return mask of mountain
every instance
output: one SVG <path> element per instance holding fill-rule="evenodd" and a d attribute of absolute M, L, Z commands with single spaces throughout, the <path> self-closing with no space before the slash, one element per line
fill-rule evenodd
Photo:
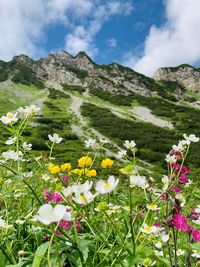
<path fill-rule="evenodd" d="M 76 162 L 77 157 L 83 153 L 83 141 L 89 137 L 102 138 L 108 138 L 112 144 L 105 151 L 110 157 L 114 157 L 125 139 L 136 140 L 138 148 L 137 154 L 140 159 L 139 165 L 144 172 L 160 173 L 164 165 L 164 158 L 173 144 L 182 138 L 183 133 L 193 133 L 200 136 L 200 126 L 199 122 L 200 112 L 200 70 L 186 64 L 171 68 L 161 68 L 155 74 L 154 78 L 148 77 L 116 63 L 105 65 L 96 64 L 84 52 L 80 52 L 74 57 L 64 51 L 57 53 L 51 54 L 44 58 L 35 61 L 25 55 L 16 56 L 9 62 L 0 61 L 0 110 L 1 116 L 8 111 L 15 110 L 20 106 L 27 105 L 33 103 L 42 107 L 39 115 L 24 133 L 24 138 L 33 144 L 33 153 L 47 153 L 48 134 L 56 132 L 63 136 L 63 146 L 56 147 L 55 152 L 61 162 L 68 161 Z M 191 151 L 189 159 L 191 167 L 197 170 L 200 163 L 198 153 L 200 146 L 196 145 Z M 2 136 L 1 143 L 2 149 L 7 149 L 5 142 L 8 135 L 1 126 L 0 131 Z"/>

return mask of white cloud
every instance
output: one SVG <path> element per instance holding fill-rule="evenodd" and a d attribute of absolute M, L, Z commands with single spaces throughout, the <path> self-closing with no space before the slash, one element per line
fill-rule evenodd
<path fill-rule="evenodd" d="M 90 57 L 94 57 L 97 53 L 98 52 L 98 48 L 96 47 L 94 38 L 96 34 L 100 31 L 104 23 L 109 20 L 111 16 L 118 15 L 129 15 L 132 10 L 133 10 L 133 6 L 128 2 L 127 3 L 123 3 L 123 1 L 109 1 L 105 3 L 107 4 L 97 5 L 96 5 L 91 13 L 91 17 L 89 23 L 84 25 L 85 26 L 81 25 L 75 27 L 74 31 L 69 33 L 66 37 L 66 50 L 70 53 L 74 55 L 78 53 L 80 50 L 84 50 Z"/>
<path fill-rule="evenodd" d="M 144 44 L 143 56 L 137 60 L 133 54 L 126 60 L 123 63 L 139 72 L 152 76 L 159 67 L 174 66 L 184 63 L 195 64 L 200 60 L 200 32 L 199 28 L 200 22 L 200 0 L 166 0 L 166 23 L 161 27 L 152 26 Z"/>
<path fill-rule="evenodd" d="M 73 54 L 83 50 L 90 51 L 94 56 L 98 50 L 95 45 L 94 37 L 99 31 L 105 21 L 109 19 L 109 16 L 122 14 L 126 15 L 130 13 L 132 9 L 132 5 L 128 2 L 125 4 L 122 0 L 104 1 L 106 4 L 102 4 L 103 1 L 95 0 L 0 0 L 0 59 L 9 60 L 15 55 L 20 54 L 26 54 L 32 57 L 38 57 L 45 53 L 43 47 L 47 37 L 46 33 L 49 27 L 53 27 L 57 25 L 64 25 L 66 32 L 66 48 Z M 64 41 L 65 36 L 63 36 Z"/>
<path fill-rule="evenodd" d="M 111 38 L 107 40 L 108 45 L 111 47 L 116 47 L 117 45 L 117 40 L 115 38 Z"/>

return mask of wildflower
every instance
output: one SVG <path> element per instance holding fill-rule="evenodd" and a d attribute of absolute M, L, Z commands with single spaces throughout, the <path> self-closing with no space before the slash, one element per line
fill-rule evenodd
<path fill-rule="evenodd" d="M 172 187 L 170 190 L 171 192 L 178 193 L 182 190 L 181 189 L 180 187 Z"/>
<path fill-rule="evenodd" d="M 78 183 L 77 185 L 74 185 L 74 192 L 77 193 L 81 193 L 89 191 L 92 187 L 93 183 L 94 182 L 90 181 L 87 180 L 86 182 L 82 184 Z"/>
<path fill-rule="evenodd" d="M 80 193 L 75 194 L 75 195 L 76 196 L 71 198 L 77 203 L 81 205 L 86 205 L 92 202 L 95 196 L 96 195 L 94 195 L 89 191 L 85 192 L 84 192 L 80 194 Z"/>
<path fill-rule="evenodd" d="M 25 117 L 25 118 L 30 117 L 36 114 L 37 114 L 40 109 L 41 108 L 37 107 L 33 104 L 33 105 L 22 107 L 18 108 L 18 110 L 17 110 L 21 115 Z"/>
<path fill-rule="evenodd" d="M 164 243 L 166 243 L 169 239 L 169 235 L 167 234 L 161 234 L 161 238 Z"/>
<path fill-rule="evenodd" d="M 90 166 L 91 166 L 92 162 L 92 158 L 88 156 L 83 156 L 85 157 L 81 157 L 78 161 L 79 167 L 84 168 Z"/>
<path fill-rule="evenodd" d="M 95 210 L 98 211 L 104 211 L 108 210 L 109 207 L 108 206 L 107 202 L 100 202 Z"/>
<path fill-rule="evenodd" d="M 20 151 L 17 152 L 16 150 L 16 152 L 12 150 L 5 152 L 2 153 L 2 155 L 5 159 L 6 160 L 12 160 L 17 161 L 21 159 L 22 159 L 23 155 L 24 154 Z"/>
<path fill-rule="evenodd" d="M 160 257 L 162 257 L 163 255 L 163 251 L 155 250 L 154 249 L 154 254 L 158 257 L 162 256 Z M 160 246 L 160 248 L 161 248 L 161 247 Z"/>
<path fill-rule="evenodd" d="M 103 145 L 108 143 L 110 142 L 106 139 L 99 138 L 100 143 Z"/>
<path fill-rule="evenodd" d="M 70 228 L 71 224 L 70 222 L 65 220 L 61 220 L 59 223 L 59 227 L 60 227 L 67 230 L 68 229 Z"/>
<path fill-rule="evenodd" d="M 136 145 L 136 143 L 132 140 L 133 141 L 126 140 L 123 145 L 128 149 L 134 149 Z"/>
<path fill-rule="evenodd" d="M 162 247 L 162 243 L 159 241 L 158 240 L 155 244 L 156 248 L 161 249 Z"/>
<path fill-rule="evenodd" d="M 120 179 L 115 179 L 115 177 L 113 176 L 109 176 L 108 180 L 107 181 L 101 180 L 99 180 L 96 184 L 96 185 L 95 189 L 98 193 L 103 194 L 109 193 L 115 189 L 118 184 L 119 180 Z"/>
<path fill-rule="evenodd" d="M 75 174 L 80 175 L 81 170 L 77 168 L 73 170 L 70 172 Z"/>
<path fill-rule="evenodd" d="M 47 225 L 48 225 L 53 222 L 58 222 L 62 220 L 63 219 L 69 221 L 72 219 L 71 214 L 68 207 L 60 204 L 56 205 L 53 209 L 52 205 L 48 204 L 44 204 L 39 208 L 38 213 L 34 218 L 33 220 L 35 221 L 39 221 L 44 224 Z"/>
<path fill-rule="evenodd" d="M 192 231 L 192 236 L 194 240 L 200 242 L 200 231 L 195 228 L 193 228 Z"/>
<path fill-rule="evenodd" d="M 157 232 L 157 227 L 155 226 L 150 226 L 146 224 L 144 224 L 142 229 L 141 227 L 140 230 L 140 231 L 144 232 L 142 233 L 151 234 Z"/>
<path fill-rule="evenodd" d="M 60 167 L 57 165 L 53 166 L 50 168 L 51 175 L 52 174 L 56 174 L 60 172 Z"/>
<path fill-rule="evenodd" d="M 27 142 L 23 142 L 22 147 L 24 150 L 28 151 L 32 149 L 32 144 L 27 144 Z"/>
<path fill-rule="evenodd" d="M 179 230 L 188 231 L 189 229 L 189 227 L 187 223 L 187 218 L 181 214 L 179 213 L 177 213 L 173 215 L 172 219 L 172 223 L 175 228 Z"/>
<path fill-rule="evenodd" d="M 85 147 L 87 148 L 91 148 L 89 147 L 94 148 L 95 144 L 96 144 L 96 140 L 94 139 L 89 138 L 89 139 L 85 141 Z"/>
<path fill-rule="evenodd" d="M 12 225 L 8 225 L 4 219 L 3 220 L 1 216 L 0 218 L 0 228 L 4 228 L 7 229 L 12 227 Z"/>
<path fill-rule="evenodd" d="M 102 168 L 103 168 L 107 169 L 112 167 L 113 163 L 113 160 L 112 160 L 108 158 L 103 160 L 102 160 L 101 164 Z"/>
<path fill-rule="evenodd" d="M 97 174 L 96 170 L 94 169 L 87 171 L 86 175 L 90 177 L 95 177 Z"/>
<path fill-rule="evenodd" d="M 198 213 L 200 213 L 200 205 L 197 205 L 197 208 L 195 208 L 195 212 Z"/>
<path fill-rule="evenodd" d="M 17 138 L 18 137 L 9 137 L 9 138 L 5 143 L 6 145 L 10 145 L 14 144 Z"/>
<path fill-rule="evenodd" d="M 196 134 L 191 134 L 188 136 L 185 134 L 183 134 L 183 138 L 184 137 L 186 141 L 191 142 L 198 142 L 199 140 L 199 138 L 194 135 Z"/>
<path fill-rule="evenodd" d="M 126 156 L 127 155 L 127 151 L 125 150 L 122 150 L 118 151 L 118 155 L 117 153 L 118 158 L 122 158 Z"/>
<path fill-rule="evenodd" d="M 165 174 L 162 179 L 163 185 L 164 183 L 163 190 L 166 191 L 169 185 L 169 179 Z"/>
<path fill-rule="evenodd" d="M 53 136 L 49 134 L 48 136 L 49 140 L 53 143 L 55 143 L 59 144 L 62 140 L 64 138 L 59 137 L 59 135 L 55 133 L 54 132 Z"/>
<path fill-rule="evenodd" d="M 191 251 L 193 252 L 191 256 L 196 258 L 199 259 L 200 259 L 200 252 L 199 252 L 196 250 Z"/>
<path fill-rule="evenodd" d="M 60 167 L 62 171 L 70 171 L 72 167 L 70 163 L 65 163 L 60 166 Z"/>
<path fill-rule="evenodd" d="M 44 181 L 46 181 L 50 180 L 50 176 L 49 176 L 46 174 L 42 174 L 41 177 Z"/>
<path fill-rule="evenodd" d="M 166 155 L 165 161 L 170 164 L 177 162 L 175 161 L 177 160 L 175 155 L 172 155 L 172 156 L 168 154 L 169 155 Z"/>
<path fill-rule="evenodd" d="M 178 249 L 176 253 L 177 253 L 177 256 L 181 256 L 185 254 L 185 251 L 180 249 Z"/>
<path fill-rule="evenodd" d="M 130 186 L 131 188 L 136 186 L 144 189 L 148 187 L 148 184 L 145 176 L 133 175 L 131 175 L 130 178 Z"/>
<path fill-rule="evenodd" d="M 154 211 L 161 209 L 155 204 L 147 204 L 147 209 Z"/>
<path fill-rule="evenodd" d="M 53 192 L 50 196 L 51 200 L 56 201 L 54 202 L 59 203 L 63 201 L 63 199 L 60 195 L 59 193 L 55 192 Z"/>
<path fill-rule="evenodd" d="M 0 118 L 0 122 L 1 120 L 3 124 L 4 122 L 5 125 L 17 122 L 18 121 L 17 114 L 17 113 L 14 114 L 10 112 L 9 112 L 5 115 L 7 116 L 3 116 Z"/>
<path fill-rule="evenodd" d="M 66 183 L 68 181 L 69 177 L 68 175 L 64 175 L 62 178 L 63 182 Z"/>
<path fill-rule="evenodd" d="M 68 197 L 72 195 L 75 191 L 75 190 L 74 186 L 69 186 L 65 188 L 62 190 L 62 193 L 64 197 Z"/>
<path fill-rule="evenodd" d="M 180 202 L 180 206 L 183 207 L 185 205 L 186 201 L 182 194 L 178 193 L 180 194 L 176 194 L 175 196 L 175 200 L 176 199 Z"/>

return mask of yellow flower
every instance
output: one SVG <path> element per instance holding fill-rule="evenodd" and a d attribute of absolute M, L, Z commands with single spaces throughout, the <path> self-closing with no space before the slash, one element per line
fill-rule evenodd
<path fill-rule="evenodd" d="M 54 166 L 50 168 L 50 172 L 53 174 L 56 174 L 60 172 L 60 167 L 57 165 Z"/>
<path fill-rule="evenodd" d="M 88 171 L 88 169 L 86 167 L 85 169 L 82 169 L 79 171 L 79 175 L 87 175 Z"/>
<path fill-rule="evenodd" d="M 51 163 L 51 164 L 48 165 L 48 169 L 50 172 L 51 168 L 53 168 L 55 165 Z"/>
<path fill-rule="evenodd" d="M 92 163 L 92 158 L 88 156 L 83 156 L 85 157 L 81 157 L 78 161 L 79 167 L 85 168 L 86 167 L 90 166 Z"/>
<path fill-rule="evenodd" d="M 113 164 L 113 160 L 112 160 L 108 158 L 103 160 L 102 159 L 101 166 L 106 169 L 108 168 L 111 168 Z"/>
<path fill-rule="evenodd" d="M 79 169 L 75 169 L 70 172 L 78 175 L 80 175 L 81 170 Z"/>
<path fill-rule="evenodd" d="M 90 170 L 86 173 L 87 176 L 92 177 L 96 176 L 97 174 L 96 170 L 94 169 Z"/>
<path fill-rule="evenodd" d="M 65 170 L 70 171 L 72 167 L 70 163 L 65 163 L 61 165 L 61 170 L 63 171 L 67 171 Z"/>

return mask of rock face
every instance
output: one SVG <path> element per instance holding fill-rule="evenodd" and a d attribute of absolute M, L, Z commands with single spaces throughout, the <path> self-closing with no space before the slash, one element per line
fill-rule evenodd
<path fill-rule="evenodd" d="M 188 89 L 200 93 L 200 70 L 187 65 L 183 65 L 173 68 L 162 68 L 157 71 L 153 79 L 136 72 L 129 68 L 120 65 L 116 63 L 105 65 L 101 65 L 97 64 L 90 59 L 85 52 L 80 52 L 74 57 L 65 51 L 61 51 L 61 52 L 50 54 L 46 57 L 39 60 L 35 61 L 25 55 L 16 56 L 9 62 L 0 61 L 0 69 L 4 71 L 3 76 L 0 72 L 0 81 L 14 78 L 13 82 L 22 82 L 24 79 L 31 83 L 36 81 L 37 79 L 48 87 L 51 86 L 59 88 L 64 84 L 67 85 L 78 85 L 86 87 L 93 87 L 97 89 L 119 94 L 129 95 L 134 93 L 149 97 L 157 95 L 173 101 L 179 100 L 183 97 L 184 91 L 183 86 Z M 18 74 L 18 78 L 14 76 Z"/>
<path fill-rule="evenodd" d="M 161 68 L 157 70 L 154 76 L 154 79 L 157 80 L 176 81 L 177 81 L 185 87 L 190 90 L 196 92 L 200 93 L 200 69 L 196 69 L 189 65 L 184 64 L 177 67 L 171 68 L 170 67 L 166 68 Z"/>

